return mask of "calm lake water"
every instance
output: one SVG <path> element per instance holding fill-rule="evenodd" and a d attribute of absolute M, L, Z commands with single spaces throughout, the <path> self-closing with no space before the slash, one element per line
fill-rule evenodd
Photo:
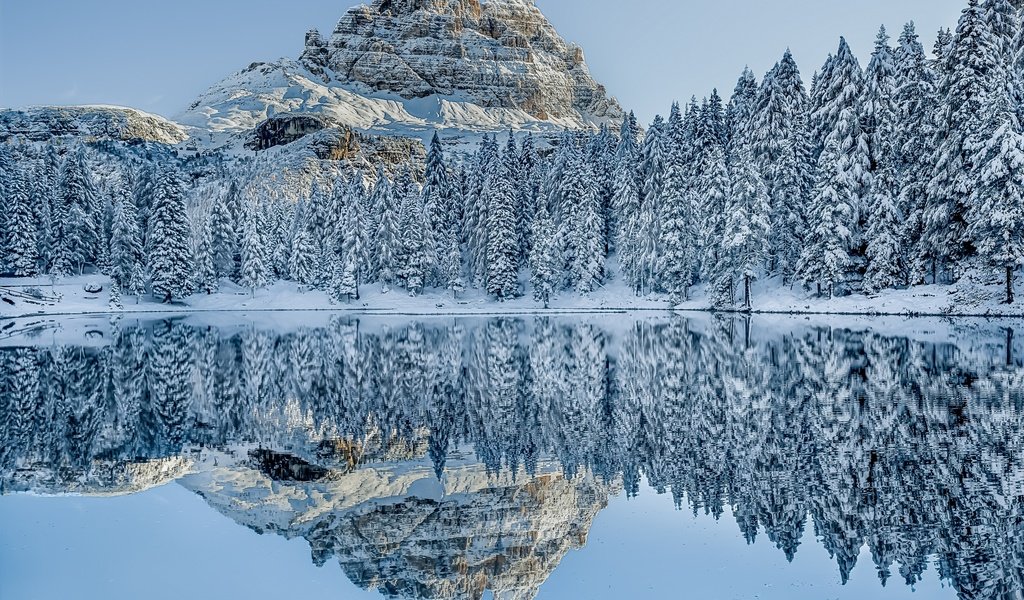
<path fill-rule="evenodd" d="M 1024 584 L 1024 355 L 1010 323 L 898 321 L 815 324 L 808 321 L 616 316 L 404 320 L 379 317 L 233 315 L 158 321 L 8 321 L 0 340 L 0 593 L 4 600 L 180 598 L 701 598 L 856 599 L 867 598 L 1021 598 Z"/>

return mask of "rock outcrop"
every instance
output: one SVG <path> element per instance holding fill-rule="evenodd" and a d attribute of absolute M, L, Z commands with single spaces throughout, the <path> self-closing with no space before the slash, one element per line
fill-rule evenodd
<path fill-rule="evenodd" d="M 579 47 L 566 43 L 531 0 L 490 0 L 482 3 L 477 0 L 376 0 L 372 5 L 356 7 L 343 16 L 327 44 L 316 31 L 309 32 L 302 60 L 313 72 L 328 69 L 344 81 L 362 84 L 375 91 L 391 92 L 405 98 L 419 98 L 432 95 L 463 95 L 482 107 L 520 109 L 540 120 L 571 119 L 583 125 L 595 118 L 619 117 L 622 111 L 590 75 Z"/>
<path fill-rule="evenodd" d="M 250 131 L 281 114 L 317 114 L 364 133 L 428 139 L 438 129 L 449 137 L 513 130 L 552 132 L 565 128 L 590 128 L 622 119 L 622 109 L 591 76 L 580 49 L 564 41 L 531 0 L 377 0 L 372 4 L 354 8 L 342 17 L 329 39 L 313 29 L 306 34 L 304 50 L 299 58 L 254 64 L 211 87 L 177 118 L 182 124 L 216 134 L 214 145 L 229 143 L 231 135 Z"/>

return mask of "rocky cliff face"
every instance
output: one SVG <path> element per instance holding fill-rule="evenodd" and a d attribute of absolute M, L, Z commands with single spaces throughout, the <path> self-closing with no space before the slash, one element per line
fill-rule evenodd
<path fill-rule="evenodd" d="M 492 0 L 482 3 L 477 0 L 378 0 L 371 5 L 357 7 L 343 16 L 330 39 L 325 42 L 317 31 L 309 32 L 302 60 L 311 70 L 322 72 L 329 70 L 346 82 L 362 84 L 375 91 L 391 92 L 405 98 L 462 94 L 481 107 L 519 109 L 539 120 L 568 119 L 583 125 L 595 119 L 620 116 L 617 104 L 608 99 L 604 88 L 591 78 L 580 48 L 565 42 L 531 0 Z"/>
<path fill-rule="evenodd" d="M 519 130 L 549 131 L 565 128 L 586 128 L 621 119 L 622 109 L 590 75 L 581 50 L 563 40 L 531 0 L 376 0 L 373 4 L 356 7 L 343 16 L 329 39 L 314 30 L 307 33 L 300 59 L 255 64 L 211 87 L 177 118 L 181 123 L 217 134 L 251 131 L 279 114 L 322 114 L 341 124 L 366 133 L 428 138 L 437 129 L 450 134 Z"/>

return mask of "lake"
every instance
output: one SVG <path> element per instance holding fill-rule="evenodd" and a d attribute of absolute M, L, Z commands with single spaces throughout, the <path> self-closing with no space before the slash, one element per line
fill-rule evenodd
<path fill-rule="evenodd" d="M 0 598 L 16 600 L 175 598 L 394 598 L 413 599 L 650 598 L 689 597 L 706 599 L 1021 598 L 1024 579 L 1024 348 L 1013 330 L 1020 322 L 839 318 L 673 316 L 659 313 L 491 318 L 360 316 L 319 313 L 190 315 L 172 319 L 42 318 L 6 322 L 0 339 Z"/>

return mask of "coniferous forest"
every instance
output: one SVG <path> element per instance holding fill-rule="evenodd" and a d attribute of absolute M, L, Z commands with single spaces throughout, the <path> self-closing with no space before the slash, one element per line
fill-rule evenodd
<path fill-rule="evenodd" d="M 1024 262 L 1024 5 L 1019 0 L 969 0 L 955 29 L 940 31 L 933 49 L 926 51 L 912 22 L 893 37 L 882 27 L 865 66 L 844 40 L 807 82 L 789 51 L 762 78 L 745 69 L 728 100 L 719 91 L 672 106 L 668 116 L 643 126 L 631 114 L 618 126 L 592 131 L 568 131 L 556 138 L 485 135 L 473 153 L 449 152 L 435 135 L 424 168 L 368 171 L 340 168 L 335 177 L 317 177 L 298 201 L 248 180 L 245 165 L 210 156 L 180 157 L 172 150 L 144 144 L 124 146 L 106 142 L 56 144 L 18 141 L 0 146 L 2 271 L 17 276 L 63 276 L 97 271 L 112 277 L 115 297 L 149 295 L 166 302 L 215 291 L 225 278 L 253 291 L 281 279 L 325 290 L 337 301 L 353 301 L 367 285 L 417 295 L 427 290 L 481 290 L 497 301 L 529 295 L 545 305 L 556 296 L 591 293 L 615 280 L 639 296 L 660 294 L 681 303 L 699 286 L 715 308 L 750 309 L 756 285 L 792 285 L 818 296 L 869 294 L 924 284 L 1004 281 L 1006 303 L 1013 303 L 1014 276 Z"/>

